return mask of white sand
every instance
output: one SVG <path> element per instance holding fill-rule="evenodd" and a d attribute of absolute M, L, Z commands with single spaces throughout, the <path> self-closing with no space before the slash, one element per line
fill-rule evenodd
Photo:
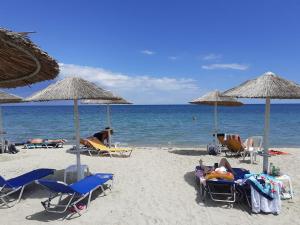
<path fill-rule="evenodd" d="M 104 197 L 99 197 L 93 200 L 88 211 L 80 217 L 69 220 L 61 220 L 62 216 L 45 212 L 39 203 L 47 197 L 47 191 L 36 185 L 32 185 L 25 190 L 24 196 L 20 203 L 12 208 L 0 210 L 0 225 L 14 224 L 40 224 L 44 222 L 51 224 L 103 224 L 135 224 L 139 225 L 148 224 L 185 224 L 189 225 L 196 224 L 226 224 L 230 225 L 239 224 L 300 224 L 300 208 L 298 195 L 300 186 L 299 164 L 300 160 L 300 149 L 280 149 L 292 153 L 288 155 L 271 157 L 271 161 L 280 166 L 281 170 L 292 177 L 295 194 L 294 201 L 283 201 L 282 212 L 278 215 L 264 215 L 260 214 L 250 215 L 246 206 L 236 204 L 233 208 L 229 208 L 225 205 L 219 204 L 203 204 L 199 198 L 194 179 L 194 169 L 201 157 L 205 164 L 211 165 L 219 161 L 221 157 L 207 156 L 204 150 L 187 149 L 183 150 L 174 150 L 170 152 L 166 150 L 141 148 L 134 151 L 130 158 L 93 157 L 82 155 L 82 163 L 87 164 L 92 172 L 111 172 L 115 174 L 115 188 Z M 54 168 L 58 170 L 62 170 L 69 165 L 75 163 L 75 155 L 67 153 L 62 149 L 38 149 L 34 150 L 24 150 L 16 155 L 0 154 L 0 174 L 7 178 L 13 177 L 36 168 Z M 257 172 L 261 170 L 262 159 L 257 166 L 246 163 L 241 163 L 235 158 L 229 158 L 230 163 L 236 167 L 243 167 Z M 58 177 L 62 180 L 62 171 L 58 171 Z"/>

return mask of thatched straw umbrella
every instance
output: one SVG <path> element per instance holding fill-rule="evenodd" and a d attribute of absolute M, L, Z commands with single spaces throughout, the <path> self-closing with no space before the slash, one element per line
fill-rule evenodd
<path fill-rule="evenodd" d="M 26 37 L 27 32 L 16 33 L 2 28 L 0 28 L 0 88 L 9 88 L 23 86 L 46 80 L 54 79 L 58 75 L 59 71 L 59 67 L 56 61 L 52 58 L 45 52 L 38 47 L 31 41 Z"/>
<path fill-rule="evenodd" d="M 110 105 L 125 104 L 133 104 L 122 98 L 119 100 L 90 100 L 92 99 L 86 100 L 82 100 L 81 103 L 86 104 L 102 105 L 106 105 L 107 107 L 107 111 L 106 109 L 107 115 L 107 125 L 108 127 L 112 127 L 111 120 L 111 112 Z"/>
<path fill-rule="evenodd" d="M 218 130 L 217 115 L 217 106 L 240 106 L 244 104 L 231 97 L 228 97 L 222 96 L 220 92 L 218 91 L 213 91 L 206 94 L 199 98 L 195 99 L 188 103 L 195 104 L 214 105 L 214 137 L 215 135 L 214 141 L 216 145 L 217 142 L 217 134 Z"/>
<path fill-rule="evenodd" d="M 86 104 L 93 104 L 106 105 L 107 107 L 107 127 L 112 128 L 111 119 L 111 110 L 110 105 L 123 104 L 131 104 L 133 103 L 129 102 L 123 98 L 120 98 L 120 100 L 94 100 L 96 99 L 90 100 L 92 99 L 86 100 L 82 100 L 81 103 Z M 111 134 L 112 133 L 108 132 L 109 136 L 108 141 L 109 139 L 109 147 L 111 147 Z"/>
<path fill-rule="evenodd" d="M 116 100 L 121 99 L 110 92 L 105 90 L 90 82 L 78 77 L 70 77 L 59 81 L 38 92 L 34 94 L 30 97 L 25 100 L 28 101 L 41 101 L 64 100 L 74 100 L 74 122 L 76 133 L 76 144 L 77 166 L 77 180 L 81 179 L 81 175 L 80 170 L 81 166 L 80 159 L 80 136 L 79 121 L 78 104 L 78 100 L 85 99 L 95 99 L 112 100 Z"/>
<path fill-rule="evenodd" d="M 22 100 L 22 98 L 18 96 L 4 92 L 0 91 L 0 104 L 2 104 L 9 103 L 14 103 L 21 102 Z M 2 109 L 1 105 L 0 106 L 0 134 L 1 148 L 0 152 L 3 152 L 4 148 L 3 150 L 4 144 L 4 140 L 3 136 L 4 134 L 2 118 Z"/>
<path fill-rule="evenodd" d="M 270 99 L 300 99 L 300 86 L 293 82 L 284 79 L 278 76 L 271 72 L 267 72 L 255 79 L 247 81 L 238 86 L 224 92 L 223 95 L 228 96 L 240 98 L 259 98 L 266 99 L 265 116 L 264 141 L 263 167 L 263 172 L 267 173 L 268 167 L 268 155 L 269 137 L 270 103 Z"/>

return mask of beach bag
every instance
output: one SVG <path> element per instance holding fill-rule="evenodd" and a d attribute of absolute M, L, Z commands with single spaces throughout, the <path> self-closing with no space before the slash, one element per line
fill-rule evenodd
<path fill-rule="evenodd" d="M 208 144 L 207 146 L 207 150 L 209 155 L 215 155 L 219 154 L 219 147 L 216 145 L 212 144 Z"/>
<path fill-rule="evenodd" d="M 8 147 L 8 153 L 14 154 L 18 152 L 18 151 L 15 146 L 14 144 L 9 144 Z"/>

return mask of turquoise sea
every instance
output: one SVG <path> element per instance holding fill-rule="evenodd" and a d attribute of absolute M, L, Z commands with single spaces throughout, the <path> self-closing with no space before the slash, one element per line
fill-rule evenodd
<path fill-rule="evenodd" d="M 111 110 L 112 112 L 112 125 L 114 129 L 113 141 L 124 142 L 136 146 L 194 146 L 205 145 L 212 141 L 213 123 L 213 107 L 209 106 L 187 105 L 114 105 Z M 59 106 L 50 105 L 52 106 L 3 106 L 3 110 L 4 128 L 7 133 L 6 138 L 14 142 L 22 142 L 30 138 L 64 138 L 72 142 L 74 138 L 73 117 L 73 105 Z M 239 107 L 218 107 L 220 132 L 231 133 L 236 133 L 241 135 L 242 139 L 252 135 L 262 135 L 264 124 L 264 105 L 246 105 Z M 275 104 L 271 106 L 270 146 L 287 147 L 295 147 L 300 146 L 300 104 Z M 81 136 L 85 137 L 103 129 L 106 125 L 106 106 L 94 105 L 79 105 Z"/>

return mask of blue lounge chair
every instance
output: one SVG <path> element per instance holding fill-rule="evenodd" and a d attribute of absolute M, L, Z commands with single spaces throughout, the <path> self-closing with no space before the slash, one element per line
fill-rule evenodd
<path fill-rule="evenodd" d="M 13 206 L 19 202 L 22 196 L 25 187 L 39 179 L 40 179 L 54 173 L 55 169 L 37 169 L 19 176 L 11 179 L 5 180 L 1 175 L 0 178 L 0 202 L 8 207 L 12 207 Z M 11 195 L 19 191 L 20 191 L 19 195 L 17 199 L 13 199 L 12 200 Z M 9 203 L 14 202 L 14 205 Z"/>
<path fill-rule="evenodd" d="M 68 209 L 74 209 L 76 213 L 80 216 L 81 212 L 79 208 L 79 203 L 87 197 L 88 197 L 88 201 L 85 209 L 87 209 L 90 202 L 93 191 L 99 188 L 101 189 L 104 195 L 106 195 L 103 185 L 109 181 L 111 181 L 109 187 L 111 190 L 113 183 L 113 174 L 103 173 L 96 173 L 98 174 L 91 175 L 86 177 L 81 180 L 70 185 L 62 182 L 49 180 L 38 180 L 38 183 L 44 186 L 51 191 L 49 197 L 46 201 L 41 202 L 43 206 L 47 212 L 60 213 L 64 213 Z M 57 203 L 50 203 L 55 199 L 57 199 Z"/>

